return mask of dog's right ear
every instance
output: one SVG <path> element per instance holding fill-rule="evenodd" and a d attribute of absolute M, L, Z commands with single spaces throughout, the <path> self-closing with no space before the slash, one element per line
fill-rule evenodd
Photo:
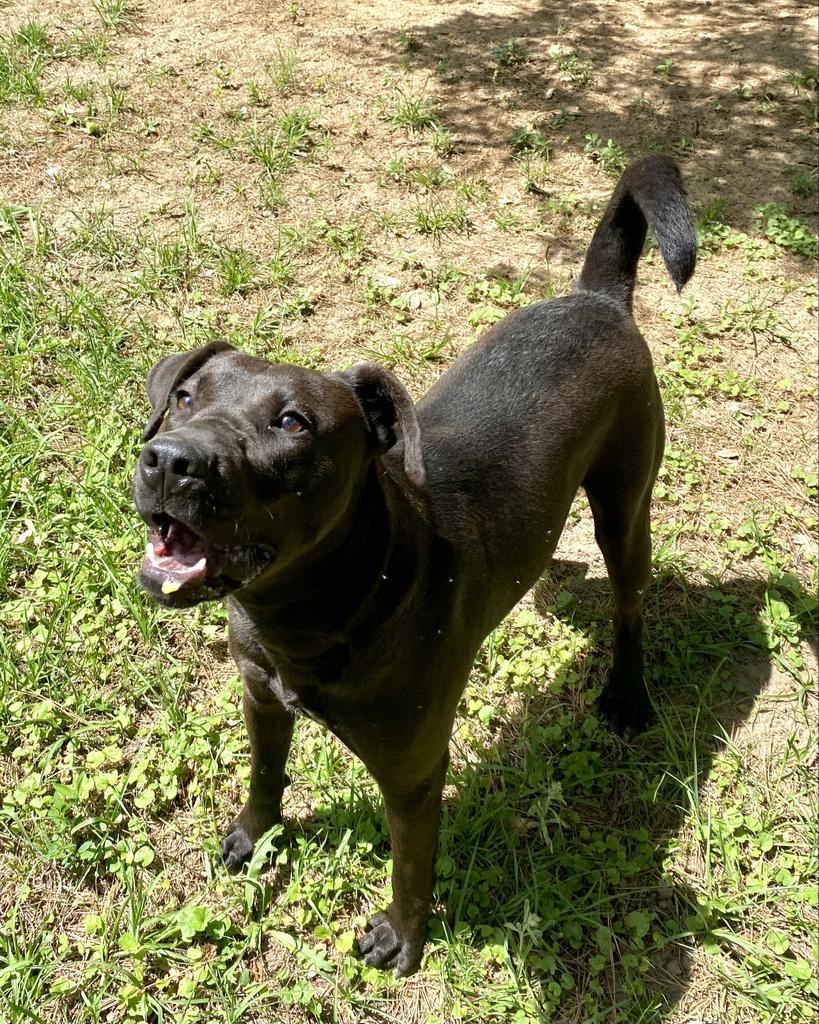
<path fill-rule="evenodd" d="M 186 353 L 181 353 L 167 356 L 154 365 L 148 373 L 146 387 L 152 407 L 152 414 L 143 432 L 143 441 L 148 441 L 156 434 L 167 411 L 171 394 L 187 378 L 197 371 L 214 356 L 223 351 L 234 350 L 233 346 L 224 341 L 214 341 L 205 346 Z"/>

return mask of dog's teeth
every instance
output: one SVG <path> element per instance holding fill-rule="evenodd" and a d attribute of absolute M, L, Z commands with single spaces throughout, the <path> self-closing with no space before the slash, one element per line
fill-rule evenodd
<path fill-rule="evenodd" d="M 179 581 L 170 579 L 163 582 L 161 589 L 162 593 L 167 595 L 177 591 L 181 588 L 181 584 Z"/>
<path fill-rule="evenodd" d="M 191 568 L 190 572 L 194 573 L 203 570 L 206 566 L 207 560 L 206 556 L 204 556 Z"/>
<path fill-rule="evenodd" d="M 157 558 L 153 544 L 150 542 L 148 542 L 146 550 L 146 556 L 149 562 L 153 565 L 155 565 L 157 561 Z"/>

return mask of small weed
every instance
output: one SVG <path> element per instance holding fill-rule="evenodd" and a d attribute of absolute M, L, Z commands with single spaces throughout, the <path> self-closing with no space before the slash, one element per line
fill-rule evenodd
<path fill-rule="evenodd" d="M 606 171 L 615 176 L 619 176 L 625 168 L 627 160 L 625 151 L 610 138 L 604 143 L 602 137 L 594 133 L 588 133 L 585 137 L 586 143 L 583 151 L 588 155 Z"/>
<path fill-rule="evenodd" d="M 425 207 L 418 206 L 414 212 L 414 219 L 415 227 L 419 234 L 431 236 L 437 238 L 449 231 L 462 232 L 467 230 L 469 225 L 468 218 L 463 206 L 459 205 L 448 207 L 436 203 Z"/>
<path fill-rule="evenodd" d="M 544 205 L 548 209 L 563 216 L 568 216 L 574 214 L 581 205 L 581 200 L 577 197 L 571 194 L 565 194 L 548 199 Z"/>
<path fill-rule="evenodd" d="M 213 145 L 226 150 L 232 152 L 236 144 L 234 140 L 219 135 L 213 123 L 209 121 L 202 120 L 195 124 L 191 129 L 191 137 L 197 142 Z"/>
<path fill-rule="evenodd" d="M 305 151 L 307 142 L 315 126 L 311 115 L 301 108 L 297 108 L 279 118 L 279 129 L 284 138 L 285 146 L 288 152 Z"/>
<path fill-rule="evenodd" d="M 276 40 L 274 56 L 264 65 L 266 76 L 277 93 L 283 96 L 290 95 L 298 89 L 300 83 L 299 68 L 299 54 L 296 47 L 283 44 Z"/>
<path fill-rule="evenodd" d="M 540 131 L 531 126 L 523 126 L 515 131 L 511 138 L 511 146 L 514 153 L 519 156 L 524 154 L 546 158 L 550 156 L 552 144 L 552 140 Z"/>
<path fill-rule="evenodd" d="M 217 271 L 221 280 L 221 292 L 225 297 L 237 294 L 243 294 L 253 289 L 258 282 L 257 277 L 259 266 L 257 258 L 244 250 L 227 248 L 220 253 L 217 263 Z"/>
<path fill-rule="evenodd" d="M 454 179 L 454 191 L 462 198 L 468 202 L 475 204 L 484 202 L 489 198 L 491 191 L 489 184 L 484 179 L 468 178 Z"/>
<path fill-rule="evenodd" d="M 770 290 L 766 289 L 751 295 L 739 302 L 730 301 L 725 304 L 716 331 L 740 338 L 750 338 L 756 348 L 760 339 L 775 342 L 780 342 L 790 347 L 794 346 L 796 339 L 792 330 L 773 306 L 770 300 Z"/>
<path fill-rule="evenodd" d="M 563 110 L 562 109 L 550 117 L 548 123 L 549 128 L 556 131 L 564 127 L 580 117 L 579 112 Z"/>
<path fill-rule="evenodd" d="M 711 248 L 725 237 L 726 231 L 730 230 L 727 225 L 729 213 L 727 204 L 724 198 L 717 196 L 709 200 L 700 210 L 697 226 L 699 244 Z"/>
<path fill-rule="evenodd" d="M 322 240 L 329 249 L 337 254 L 342 276 L 346 279 L 357 274 L 369 253 L 369 249 L 366 243 L 363 228 L 356 224 L 347 224 L 337 225 L 331 224 L 325 220 L 320 220 L 315 226 L 315 232 L 317 237 Z"/>
<path fill-rule="evenodd" d="M 816 234 L 799 218 L 789 216 L 783 207 L 775 202 L 758 206 L 756 213 L 762 225 L 765 237 L 778 246 L 810 260 L 816 260 L 819 253 L 819 240 Z"/>
<path fill-rule="evenodd" d="M 527 62 L 529 58 L 528 52 L 518 40 L 514 38 L 510 38 L 492 50 L 492 56 L 497 66 L 496 75 L 498 70 L 507 69 L 519 66 Z"/>
<path fill-rule="evenodd" d="M 817 191 L 817 181 L 819 177 L 819 168 L 812 167 L 805 170 L 800 169 L 792 171 L 789 176 L 790 178 L 790 187 L 794 194 L 802 198 L 809 198 L 816 195 Z"/>
<path fill-rule="evenodd" d="M 106 83 L 101 97 L 96 97 L 97 89 L 92 85 L 75 86 L 67 79 L 63 84 L 63 92 L 70 98 L 85 97 L 75 106 L 66 106 L 55 110 L 52 115 L 52 122 L 84 130 L 89 136 L 100 137 L 111 131 L 119 115 L 128 108 L 125 88 L 109 79 Z"/>
<path fill-rule="evenodd" d="M 667 82 L 674 67 L 674 62 L 672 58 L 668 57 L 663 61 L 655 66 L 654 73 L 664 81 Z"/>
<path fill-rule="evenodd" d="M 812 504 L 816 502 L 817 496 L 817 474 L 815 471 L 806 469 L 802 467 L 797 467 L 791 470 L 790 475 L 793 479 L 801 483 L 804 489 L 806 500 Z"/>
<path fill-rule="evenodd" d="M 446 78 L 452 74 L 452 58 L 448 55 L 440 58 L 436 63 L 436 71 L 442 78 Z"/>
<path fill-rule="evenodd" d="M 759 395 L 758 381 L 743 376 L 731 367 L 725 368 L 723 350 L 718 340 L 735 328 L 726 316 L 716 322 L 695 318 L 693 309 L 684 315 L 672 317 L 672 322 L 677 329 L 676 345 L 665 354 L 665 365 L 657 372 L 662 385 L 669 421 L 680 422 L 686 418 L 692 405 L 699 405 L 708 398 L 753 399 Z"/>
<path fill-rule="evenodd" d="M 452 136 L 450 132 L 437 123 L 433 128 L 430 137 L 430 144 L 434 152 L 441 157 L 445 157 L 449 155 L 453 152 L 454 146 Z"/>
<path fill-rule="evenodd" d="M 403 28 L 399 28 L 396 33 L 396 43 L 401 53 L 408 54 L 415 51 L 419 48 L 419 44 L 417 38 L 411 33 Z"/>
<path fill-rule="evenodd" d="M 265 108 L 270 106 L 270 98 L 267 92 L 255 81 L 251 81 L 247 83 L 248 99 L 253 106 Z"/>
<path fill-rule="evenodd" d="M 816 132 L 819 128 L 819 97 L 815 94 L 810 102 L 802 104 L 797 108 L 801 119 L 812 131 Z"/>
<path fill-rule="evenodd" d="M 118 29 L 126 27 L 133 21 L 128 0 L 92 0 L 92 5 L 106 28 L 113 29 Z"/>
<path fill-rule="evenodd" d="M 478 278 L 465 288 L 465 295 L 472 301 L 481 304 L 469 314 L 469 324 L 478 329 L 482 329 L 500 320 L 512 309 L 521 308 L 532 300 L 527 293 L 528 275 L 517 278 L 511 278 L 496 276 Z"/>
<path fill-rule="evenodd" d="M 94 83 L 90 82 L 81 83 L 77 83 L 67 76 L 62 83 L 61 89 L 66 98 L 71 99 L 78 103 L 86 103 L 93 97 L 95 90 Z"/>
<path fill-rule="evenodd" d="M 14 100 L 38 106 L 44 101 L 41 78 L 54 51 L 44 26 L 36 22 L 28 22 L 7 39 L 0 40 L 0 102 Z"/>
<path fill-rule="evenodd" d="M 593 67 L 591 60 L 585 59 L 576 51 L 565 52 L 558 47 L 553 53 L 554 65 L 561 78 L 577 85 L 582 88 L 586 88 L 591 84 Z"/>
<path fill-rule="evenodd" d="M 440 164 L 425 164 L 409 165 L 404 158 L 398 158 L 390 161 L 387 166 L 387 178 L 393 182 L 411 186 L 419 186 L 428 191 L 434 191 L 445 187 L 452 182 L 452 175 L 447 173 Z"/>
<path fill-rule="evenodd" d="M 519 161 L 524 177 L 523 191 L 527 194 L 546 199 L 548 193 L 544 187 L 549 177 L 550 165 L 548 158 L 540 158 L 523 155 Z"/>
<path fill-rule="evenodd" d="M 440 121 L 433 102 L 428 96 L 397 90 L 384 115 L 386 120 L 392 123 L 406 128 L 413 132 L 440 128 Z"/>
<path fill-rule="evenodd" d="M 18 50 L 30 53 L 52 53 L 54 48 L 51 43 L 45 26 L 37 22 L 31 21 L 26 23 L 13 33 L 9 44 Z"/>
<path fill-rule="evenodd" d="M 450 343 L 449 337 L 445 335 L 442 339 L 432 344 L 419 343 L 405 334 L 399 333 L 392 333 L 387 341 L 379 347 L 369 351 L 367 355 L 382 361 L 390 368 L 397 368 L 406 373 L 414 375 L 421 366 L 426 363 L 439 361 Z"/>
<path fill-rule="evenodd" d="M 811 91 L 816 92 L 819 88 L 819 72 L 815 66 L 797 71 L 793 71 L 786 74 L 786 81 L 797 91 Z"/>
<path fill-rule="evenodd" d="M 385 305 L 393 305 L 396 301 L 396 289 L 399 282 L 397 278 L 376 278 L 368 275 L 365 282 L 363 299 L 365 304 L 373 309 Z"/>
<path fill-rule="evenodd" d="M 230 65 L 226 64 L 219 60 L 212 68 L 212 73 L 218 82 L 219 86 L 216 91 L 227 89 L 234 89 L 238 87 L 233 82 L 234 68 Z"/>
<path fill-rule="evenodd" d="M 283 175 L 292 167 L 297 157 L 306 157 L 314 146 L 313 134 L 315 126 L 310 115 L 300 107 L 282 116 L 279 120 L 275 134 L 263 131 L 255 124 L 246 132 L 245 139 L 252 157 L 264 169 L 266 182 L 266 196 L 269 201 L 274 200 L 274 205 L 279 205 L 276 196 L 280 193 Z"/>
<path fill-rule="evenodd" d="M 506 232 L 513 232 L 520 228 L 523 222 L 521 216 L 513 210 L 508 207 L 502 207 L 496 214 L 494 218 L 494 222 L 499 231 Z"/>
<path fill-rule="evenodd" d="M 89 211 L 85 214 L 76 214 L 76 224 L 73 229 L 69 252 L 76 252 L 99 257 L 105 267 L 115 270 L 132 264 L 138 251 L 138 240 L 131 239 L 114 227 L 112 215 L 109 210 L 102 208 Z"/>
<path fill-rule="evenodd" d="M 122 85 L 110 80 L 106 83 L 105 94 L 105 102 L 109 124 L 124 111 L 128 110 L 126 94 L 126 88 Z"/>

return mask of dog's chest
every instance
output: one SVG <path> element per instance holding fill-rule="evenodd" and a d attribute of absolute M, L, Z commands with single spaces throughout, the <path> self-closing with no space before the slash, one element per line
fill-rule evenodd
<path fill-rule="evenodd" d="M 356 730 L 352 721 L 355 717 L 347 702 L 320 686 L 308 685 L 291 688 L 278 672 L 270 681 L 271 687 L 278 698 L 286 708 L 295 714 L 311 719 L 329 730 L 355 754 L 362 755 L 356 739 Z"/>
<path fill-rule="evenodd" d="M 345 671 L 349 663 L 349 649 L 345 643 L 331 649 L 320 660 L 312 659 L 307 666 L 278 658 L 275 669 L 271 674 L 269 684 L 271 689 L 286 708 L 292 712 L 310 718 L 337 733 L 344 725 L 349 713 L 348 702 L 344 696 Z"/>
<path fill-rule="evenodd" d="M 287 685 L 280 675 L 276 674 L 271 678 L 270 685 L 274 693 L 288 711 L 307 717 L 329 728 L 333 728 L 334 723 L 329 716 L 330 712 L 327 706 L 327 701 L 316 687 L 302 687 L 295 689 Z"/>

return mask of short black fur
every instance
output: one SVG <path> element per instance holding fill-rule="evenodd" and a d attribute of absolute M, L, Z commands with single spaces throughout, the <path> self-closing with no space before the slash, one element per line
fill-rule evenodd
<path fill-rule="evenodd" d="M 371 363 L 330 375 L 250 358 L 221 343 L 162 361 L 148 377 L 153 410 L 134 484 L 137 507 L 162 553 L 175 534 L 157 534 L 157 524 L 176 523 L 189 562 L 202 554 L 203 561 L 161 584 L 163 566 L 177 563 L 149 547 L 141 581 L 160 602 L 180 607 L 227 594 L 231 650 L 242 675 L 251 760 L 249 799 L 228 830 L 222 849 L 229 869 L 236 870 L 249 858 L 259 837 L 281 818 L 281 800 L 295 713 L 300 711 L 325 723 L 367 766 L 383 792 L 393 849 L 393 902 L 371 920 L 358 943 L 366 963 L 407 975 L 419 967 L 431 895 L 442 791 L 454 714 L 476 653 L 484 637 L 536 581 L 550 561 L 577 488 L 585 487 L 610 578 L 615 607 L 613 664 L 601 705 L 614 728 L 623 734 L 640 730 L 652 711 L 643 676 L 643 596 L 650 579 L 649 504 L 664 444 L 662 405 L 649 351 L 630 314 L 635 273 L 649 225 L 678 289 L 689 279 L 695 265 L 695 238 L 678 171 L 669 160 L 650 156 L 627 168 L 592 239 L 577 286 L 566 298 L 534 304 L 497 323 L 469 348 L 415 406 L 395 376 Z M 306 426 L 289 434 L 279 426 L 287 413 Z M 184 384 L 185 401 L 170 401 Z"/>

